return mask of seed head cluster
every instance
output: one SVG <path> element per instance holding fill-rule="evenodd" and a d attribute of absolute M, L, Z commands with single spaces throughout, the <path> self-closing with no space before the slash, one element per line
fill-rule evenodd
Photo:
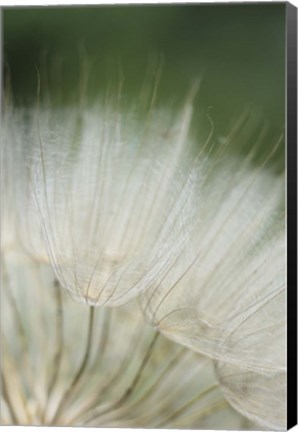
<path fill-rule="evenodd" d="M 117 100 L 104 100 L 85 107 L 64 106 L 55 108 L 40 104 L 32 108 L 5 108 L 2 123 L 2 191 L 3 203 L 1 233 L 2 285 L 2 424 L 66 425 L 81 426 L 226 429 L 251 429 L 260 427 L 278 430 L 286 428 L 285 283 L 285 240 L 283 214 L 283 177 L 269 172 L 266 162 L 254 164 L 252 153 L 238 158 L 226 149 L 238 134 L 230 133 L 219 146 L 212 134 L 201 142 L 192 135 L 193 106 L 190 97 L 181 109 L 152 108 L 145 118 L 134 108 L 121 108 Z"/>

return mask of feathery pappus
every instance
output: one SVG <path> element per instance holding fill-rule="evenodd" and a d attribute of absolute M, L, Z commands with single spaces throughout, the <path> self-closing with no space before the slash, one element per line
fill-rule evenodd
<path fill-rule="evenodd" d="M 3 302 L 5 306 L 2 321 L 2 424 L 34 424 L 86 426 L 221 429 L 286 428 L 285 285 L 285 229 L 283 219 L 283 177 L 269 171 L 265 163 L 258 166 L 253 164 L 251 154 L 244 158 L 232 156 L 223 145 L 212 151 L 213 134 L 198 142 L 191 130 L 194 90 L 180 110 L 153 107 L 144 119 L 136 108 L 121 108 L 118 99 L 104 100 L 85 107 L 51 107 L 40 104 L 36 107 L 17 109 L 7 108 L 3 116 L 2 185 L 3 202 L 2 223 Z M 231 133 L 226 142 L 235 138 Z"/>

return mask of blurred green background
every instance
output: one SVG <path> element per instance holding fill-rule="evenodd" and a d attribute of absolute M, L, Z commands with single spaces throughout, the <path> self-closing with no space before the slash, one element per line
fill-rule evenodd
<path fill-rule="evenodd" d="M 268 123 L 270 137 L 277 137 L 284 127 L 285 99 L 285 3 L 263 4 L 242 4 L 200 5 L 166 5 L 75 7 L 53 8 L 6 8 L 3 13 L 5 62 L 9 67 L 14 98 L 17 103 L 31 102 L 36 96 L 37 79 L 36 64 L 42 76 L 42 83 L 48 80 L 50 89 L 55 81 L 65 94 L 78 91 L 78 79 L 81 73 L 82 65 L 80 46 L 84 46 L 88 62 L 92 65 L 89 92 L 95 94 L 104 92 L 108 83 L 117 76 L 120 64 L 125 78 L 123 92 L 129 96 L 139 92 L 152 58 L 162 55 L 164 60 L 159 91 L 160 100 L 182 100 L 195 77 L 202 77 L 202 82 L 198 97 L 198 104 L 205 109 L 212 105 L 212 118 L 219 133 L 224 133 L 237 116 L 248 106 L 256 115 Z"/>

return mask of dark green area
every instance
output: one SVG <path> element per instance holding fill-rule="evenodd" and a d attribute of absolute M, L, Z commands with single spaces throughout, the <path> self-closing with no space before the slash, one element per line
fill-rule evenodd
<path fill-rule="evenodd" d="M 152 56 L 163 55 L 164 63 L 159 92 L 160 100 L 182 100 L 195 77 L 203 77 L 201 88 L 197 100 L 203 110 L 212 105 L 212 117 L 219 131 L 225 131 L 245 107 L 249 107 L 256 117 L 262 117 L 269 125 L 270 137 L 278 136 L 284 125 L 285 79 L 285 3 L 265 4 L 136 6 L 45 8 L 23 8 L 5 9 L 3 14 L 5 59 L 9 65 L 15 100 L 32 100 L 36 94 L 36 64 L 41 72 L 43 84 L 46 70 L 51 87 L 56 79 L 64 93 L 77 93 L 82 62 L 79 54 L 81 43 L 85 48 L 92 71 L 88 94 L 104 93 L 109 82 L 116 82 L 120 63 L 124 76 L 124 94 L 133 95 L 139 92 Z"/>

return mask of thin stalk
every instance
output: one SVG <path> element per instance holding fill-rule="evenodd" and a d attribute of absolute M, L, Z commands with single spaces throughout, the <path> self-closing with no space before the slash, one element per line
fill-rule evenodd
<path fill-rule="evenodd" d="M 180 417 L 173 423 L 171 423 L 171 426 L 167 425 L 167 427 L 175 428 L 179 428 L 190 427 L 184 423 L 188 420 L 192 420 L 194 418 L 196 422 L 197 422 L 203 418 L 208 416 L 213 413 L 229 407 L 228 401 L 222 400 L 208 407 L 200 412 L 199 414 L 195 412 L 182 417 Z M 243 430 L 247 430 L 247 428 L 243 428 Z"/>
<path fill-rule="evenodd" d="M 180 407 L 169 416 L 158 424 L 155 428 L 163 428 L 167 426 L 169 422 L 176 419 L 192 405 L 206 395 L 211 392 L 218 387 L 218 384 L 214 384 L 214 385 L 207 389 L 190 400 L 188 401 Z"/>
<path fill-rule="evenodd" d="M 119 399 L 110 406 L 101 412 L 96 416 L 92 418 L 87 420 L 88 421 L 84 424 L 88 423 L 96 418 L 100 417 L 108 413 L 117 409 L 122 406 L 134 391 L 142 376 L 142 374 L 151 356 L 159 335 L 159 332 L 156 332 L 149 346 L 141 364 L 131 384 Z"/>
<path fill-rule="evenodd" d="M 19 421 L 15 412 L 13 404 L 11 401 L 7 388 L 6 380 L 4 375 L 2 371 L 1 373 L 1 389 L 3 397 L 9 409 L 10 414 L 14 424 L 17 425 L 19 424 Z"/>
<path fill-rule="evenodd" d="M 63 333 L 63 308 L 61 288 L 57 279 L 54 283 L 55 294 L 56 306 L 56 348 L 52 363 L 54 367 L 51 379 L 50 379 L 46 398 L 45 407 L 42 417 L 42 423 L 45 419 L 49 401 L 58 378 L 63 352 L 63 340 L 64 342 Z"/>
<path fill-rule="evenodd" d="M 79 382 L 85 370 L 90 356 L 93 331 L 94 313 L 94 307 L 92 306 L 90 307 L 89 320 L 88 333 L 87 342 L 86 346 L 85 353 L 80 366 L 70 385 L 64 394 L 53 418 L 51 424 L 55 424 L 66 406 L 72 394 Z"/>
<path fill-rule="evenodd" d="M 98 389 L 92 391 L 92 396 L 88 402 L 81 410 L 77 412 L 75 417 L 71 419 L 73 425 L 83 414 L 87 420 L 91 418 L 90 416 L 96 417 L 101 414 L 99 409 L 95 407 L 98 406 L 99 401 L 102 397 L 102 396 L 107 394 L 113 386 L 113 385 L 119 381 L 125 372 L 131 360 L 131 352 L 137 349 L 138 344 L 139 344 L 143 334 L 142 331 L 137 340 L 134 338 L 128 347 L 127 352 L 115 374 L 108 378 L 106 382 L 100 385 Z"/>

